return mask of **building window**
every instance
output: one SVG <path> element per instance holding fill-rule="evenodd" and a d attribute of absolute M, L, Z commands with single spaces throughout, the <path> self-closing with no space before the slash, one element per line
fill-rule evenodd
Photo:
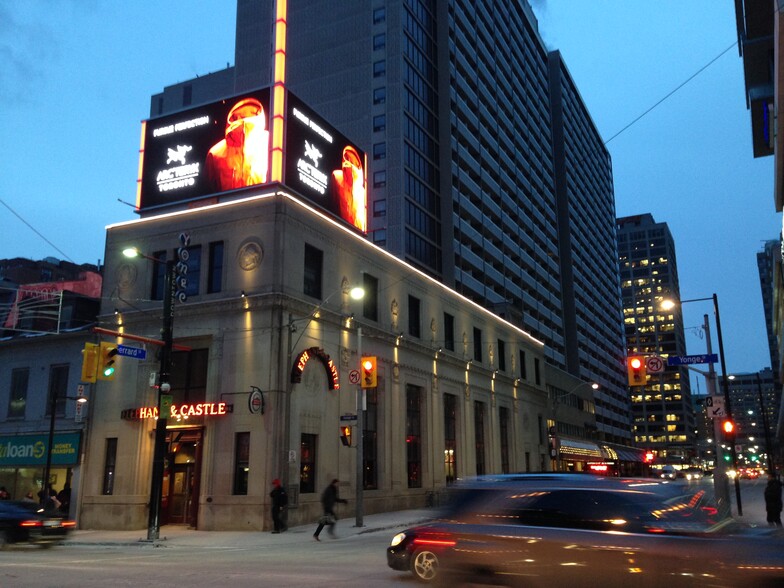
<path fill-rule="evenodd" d="M 29 368 L 18 368 L 12 370 L 11 379 L 11 387 L 9 397 L 8 418 L 24 418 L 26 409 L 26 401 L 29 379 Z"/>
<path fill-rule="evenodd" d="M 406 447 L 408 488 L 422 488 L 422 473 L 421 469 L 422 453 L 422 419 L 421 408 L 422 388 L 410 385 L 406 385 Z"/>
<path fill-rule="evenodd" d="M 506 371 L 505 341 L 498 339 L 497 345 L 497 349 L 498 369 L 501 371 Z"/>
<path fill-rule="evenodd" d="M 539 358 L 534 358 L 534 372 L 535 384 L 540 386 L 541 382 L 541 375 L 540 362 Z"/>
<path fill-rule="evenodd" d="M 508 408 L 503 406 L 499 408 L 499 422 L 500 444 L 501 469 L 503 474 L 507 474 L 510 473 L 509 451 L 509 412 Z"/>
<path fill-rule="evenodd" d="M 444 451 L 445 479 L 447 484 L 453 483 L 457 479 L 456 460 L 457 434 L 457 396 L 450 394 L 444 394 L 443 398 L 444 406 Z"/>
<path fill-rule="evenodd" d="M 454 316 L 448 313 L 444 313 L 444 346 L 446 350 L 454 351 L 455 347 L 454 334 Z"/>
<path fill-rule="evenodd" d="M 199 295 L 199 290 L 201 263 L 201 245 L 195 245 L 187 248 L 188 257 L 185 261 L 187 268 L 187 276 L 186 274 L 187 284 L 185 290 L 185 295 L 190 296 Z"/>
<path fill-rule="evenodd" d="M 379 50 L 384 48 L 386 43 L 385 34 L 381 32 L 381 34 L 374 35 L 373 40 L 373 50 Z"/>
<path fill-rule="evenodd" d="M 381 23 L 385 21 L 386 14 L 385 7 L 381 7 L 373 10 L 373 24 L 377 24 Z"/>
<path fill-rule="evenodd" d="M 49 390 L 47 399 L 46 416 L 51 416 L 52 399 L 56 399 L 56 403 L 55 416 L 61 417 L 65 415 L 66 398 L 68 391 L 68 383 L 69 367 L 66 363 L 65 365 L 54 365 L 50 367 L 49 384 Z"/>
<path fill-rule="evenodd" d="M 249 452 L 250 432 L 241 432 L 235 434 L 235 450 L 233 492 L 234 495 L 248 495 L 249 464 Z"/>
<path fill-rule="evenodd" d="M 376 132 L 384 131 L 386 127 L 386 118 L 385 114 L 381 114 L 383 115 L 378 115 L 373 117 L 373 131 Z"/>
<path fill-rule="evenodd" d="M 380 171 L 376 171 L 373 175 L 373 179 L 374 187 L 378 188 L 386 186 L 386 173 L 385 169 Z"/>
<path fill-rule="evenodd" d="M 163 292 L 165 281 L 166 265 L 167 255 L 165 251 L 157 251 L 152 254 L 152 257 L 156 260 L 152 264 L 152 274 L 151 297 L 152 300 L 163 300 Z"/>
<path fill-rule="evenodd" d="M 373 232 L 373 243 L 379 246 L 383 246 L 386 244 L 387 234 L 386 229 L 378 229 Z"/>
<path fill-rule="evenodd" d="M 363 304 L 363 317 L 373 321 L 378 321 L 378 279 L 371 275 L 364 272 L 363 277 L 363 287 L 364 291 Z"/>
<path fill-rule="evenodd" d="M 386 87 L 381 87 L 374 89 L 373 94 L 373 104 L 377 105 L 385 103 L 386 99 Z"/>
<path fill-rule="evenodd" d="M 485 406 L 484 402 L 474 401 L 474 424 L 475 434 L 476 456 L 476 475 L 483 475 L 486 473 L 485 458 L 485 430 L 484 426 L 485 416 Z"/>
<path fill-rule="evenodd" d="M 373 217 L 381 217 L 386 216 L 387 207 L 387 203 L 386 199 L 380 199 L 374 201 L 373 206 Z"/>
<path fill-rule="evenodd" d="M 386 72 L 386 65 L 385 60 L 376 61 L 373 65 L 373 78 L 383 77 Z"/>
<path fill-rule="evenodd" d="M 304 433 L 301 434 L 300 453 L 300 494 L 311 493 L 316 493 L 316 453 L 317 435 Z"/>
<path fill-rule="evenodd" d="M 380 160 L 386 158 L 386 143 L 377 143 L 373 145 L 373 156 L 374 160 Z"/>
<path fill-rule="evenodd" d="M 527 364 L 526 366 L 527 359 L 525 350 L 519 350 L 519 361 L 520 377 L 523 381 L 527 379 Z"/>
<path fill-rule="evenodd" d="M 363 444 L 363 462 L 364 468 L 363 482 L 365 490 L 378 489 L 378 450 L 377 446 L 378 434 L 378 388 L 366 390 L 367 408 L 363 425 L 364 429 Z"/>
<path fill-rule="evenodd" d="M 412 295 L 408 295 L 408 333 L 414 337 L 420 338 L 421 334 L 420 300 Z"/>
<path fill-rule="evenodd" d="M 323 255 L 323 251 L 312 246 L 306 243 L 304 257 L 304 277 L 303 292 L 307 295 L 320 300 L 322 296 Z"/>
<path fill-rule="evenodd" d="M 113 491 L 116 467 L 117 445 L 117 438 L 106 438 L 106 450 L 104 464 L 104 469 L 102 491 L 102 495 L 112 495 Z"/>
<path fill-rule="evenodd" d="M 474 326 L 473 331 L 473 340 L 474 356 L 474 360 L 481 363 L 483 354 L 482 353 L 482 330 Z"/>
<path fill-rule="evenodd" d="M 222 291 L 223 264 L 223 258 L 224 246 L 223 241 L 209 243 L 209 253 L 208 282 L 207 289 L 208 293 L 214 293 Z"/>

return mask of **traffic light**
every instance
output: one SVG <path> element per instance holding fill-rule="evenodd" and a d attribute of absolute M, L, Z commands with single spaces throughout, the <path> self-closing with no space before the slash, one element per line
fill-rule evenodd
<path fill-rule="evenodd" d="M 641 356 L 629 356 L 627 359 L 627 373 L 629 386 L 642 386 L 646 384 L 646 376 L 645 359 Z"/>
<path fill-rule="evenodd" d="M 341 426 L 340 429 L 341 430 L 340 435 L 341 441 L 344 446 L 351 447 L 351 426 Z"/>
<path fill-rule="evenodd" d="M 100 349 L 99 360 L 100 360 L 97 378 L 101 380 L 112 380 L 115 372 L 115 358 L 119 352 L 117 348 L 117 344 L 108 342 L 100 342 Z"/>
<path fill-rule="evenodd" d="M 88 383 L 95 383 L 97 378 L 97 370 L 99 347 L 97 344 L 89 343 L 85 343 L 84 349 L 82 350 L 83 358 L 81 373 L 81 381 Z"/>
<path fill-rule="evenodd" d="M 377 385 L 377 358 L 373 356 L 361 358 L 361 388 L 375 388 Z"/>
<path fill-rule="evenodd" d="M 724 439 L 726 443 L 730 443 L 734 444 L 735 436 L 735 425 L 733 421 L 729 419 L 725 419 L 722 423 L 722 430 L 724 435 Z"/>

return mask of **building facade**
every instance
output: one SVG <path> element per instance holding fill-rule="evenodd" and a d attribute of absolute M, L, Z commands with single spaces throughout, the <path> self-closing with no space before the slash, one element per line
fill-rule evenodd
<path fill-rule="evenodd" d="M 602 382 L 596 398 L 597 429 L 606 440 L 631 441 L 629 404 L 623 378 L 624 353 L 616 246 L 614 200 L 610 157 L 559 53 L 547 51 L 529 4 L 523 0 L 487 7 L 466 1 L 406 0 L 331 2 L 287 2 L 286 86 L 370 154 L 370 238 L 376 244 L 546 342 L 547 362 L 580 378 Z M 151 114 L 156 116 L 197 102 L 272 84 L 274 0 L 238 0 L 235 66 L 173 86 L 152 97 Z M 351 35 L 336 35 L 337 30 L 351 30 Z"/>
<path fill-rule="evenodd" d="M 660 304 L 665 300 L 680 301 L 680 296 L 675 243 L 666 223 L 657 223 L 649 213 L 618 219 L 618 246 L 621 274 L 627 351 L 629 355 L 659 356 L 665 360 L 669 357 L 686 354 L 682 315 L 679 309 L 663 310 Z M 635 441 L 638 446 L 654 449 L 661 461 L 688 463 L 695 455 L 695 420 L 690 390 L 690 382 L 687 368 L 678 366 L 666 366 L 659 375 L 648 374 L 646 385 L 630 387 Z"/>
<path fill-rule="evenodd" d="M 778 444 L 775 433 L 776 420 L 780 410 L 780 392 L 771 370 L 767 368 L 758 372 L 732 374 L 729 381 L 729 387 L 733 419 L 736 426 L 735 446 L 739 467 L 767 468 L 774 463 L 778 454 Z"/>
<path fill-rule="evenodd" d="M 167 422 L 161 522 L 188 524 L 202 530 L 269 528 L 269 492 L 273 478 L 280 478 L 289 490 L 289 524 L 303 524 L 320 515 L 320 493 L 333 477 L 341 481 L 341 494 L 351 501 L 340 513 L 341 518 L 355 513 L 357 451 L 341 442 L 341 425 L 356 423 L 357 391 L 350 372 L 359 366 L 358 354 L 377 356 L 378 385 L 367 392 L 363 434 L 363 504 L 367 513 L 421 506 L 459 476 L 550 469 L 545 425 L 548 407 L 544 344 L 369 242 L 363 235 L 281 190 L 260 188 L 213 206 L 156 214 L 108 228 L 102 329 L 123 335 L 118 342 L 147 351 L 119 358 L 115 377 L 95 396 L 88 445 L 90 458 L 84 478 L 80 524 L 83 528 L 145 528 L 150 491 L 157 394 L 155 375 L 162 367 L 156 353 L 164 294 L 160 262 L 187 250 L 186 302 L 174 305 L 174 349 L 170 379 L 172 406 Z M 358 303 L 348 298 L 349 285 L 362 284 L 366 297 Z M 121 251 L 134 245 L 149 258 L 126 260 Z"/>

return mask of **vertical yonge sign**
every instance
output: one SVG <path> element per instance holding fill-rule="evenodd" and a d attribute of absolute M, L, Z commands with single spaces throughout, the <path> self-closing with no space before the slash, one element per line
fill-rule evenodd
<path fill-rule="evenodd" d="M 148 120 L 143 123 L 137 198 L 137 210 L 165 206 L 268 183 L 273 175 L 270 165 L 271 136 L 270 131 L 270 92 L 268 88 L 233 97 L 175 114 Z M 365 154 L 291 93 L 287 93 L 283 179 L 285 185 L 363 232 L 367 231 L 367 159 Z"/>

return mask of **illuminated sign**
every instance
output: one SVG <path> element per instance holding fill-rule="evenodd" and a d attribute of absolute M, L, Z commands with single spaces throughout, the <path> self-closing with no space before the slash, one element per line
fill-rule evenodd
<path fill-rule="evenodd" d="M 328 381 L 328 386 L 330 390 L 336 390 L 340 388 L 339 381 L 339 376 L 337 368 L 329 355 L 325 353 L 322 348 L 312 347 L 301 352 L 297 357 L 292 367 L 291 376 L 291 383 L 300 383 L 302 379 L 302 375 L 307 364 L 312 359 L 317 359 L 323 366 L 326 372 Z"/>
<path fill-rule="evenodd" d="M 140 210 L 196 200 L 206 201 L 210 196 L 278 181 L 302 196 L 363 232 L 367 232 L 367 155 L 295 96 L 275 87 L 275 113 L 270 112 L 271 92 L 269 88 L 239 95 L 179 113 L 148 120 L 143 122 L 136 207 Z M 269 130 L 273 114 L 277 130 L 274 137 Z"/>
<path fill-rule="evenodd" d="M 0 466 L 25 466 L 44 465 L 47 460 L 49 435 L 19 435 L 17 436 L 0 436 Z M 80 433 L 54 434 L 51 453 L 51 465 L 73 465 L 78 463 L 80 440 Z"/>
<path fill-rule="evenodd" d="M 288 92 L 286 128 L 286 150 L 284 183 L 363 232 L 367 232 L 367 157 L 360 149 L 327 123 L 295 96 Z"/>
<path fill-rule="evenodd" d="M 219 402 L 215 403 L 173 404 L 172 403 L 168 419 L 181 421 L 192 417 L 221 416 L 231 412 L 230 407 L 224 402 Z M 158 419 L 158 407 L 142 407 L 140 408 L 123 410 L 120 417 L 124 420 L 133 420 Z"/>
<path fill-rule="evenodd" d="M 145 121 L 143 126 L 142 147 L 140 151 L 139 182 L 136 207 L 140 209 L 200 198 L 207 195 L 267 183 L 269 163 L 269 113 L 270 91 L 266 89 L 234 97 L 179 113 Z"/>

